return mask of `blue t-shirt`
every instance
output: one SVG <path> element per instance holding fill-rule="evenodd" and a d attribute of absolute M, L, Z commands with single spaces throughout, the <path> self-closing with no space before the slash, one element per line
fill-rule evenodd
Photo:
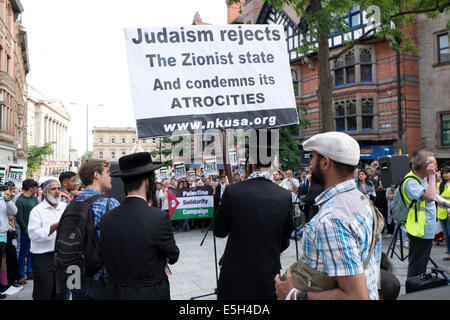
<path fill-rule="evenodd" d="M 434 239 L 435 233 L 436 211 L 435 201 L 426 201 L 425 214 L 425 218 L 426 216 L 424 235 L 421 239 Z M 406 181 L 405 187 L 405 191 L 408 198 L 412 200 L 423 201 L 420 199 L 428 186 L 427 181 L 419 178 L 422 182 L 421 186 L 416 180 L 410 179 Z"/>

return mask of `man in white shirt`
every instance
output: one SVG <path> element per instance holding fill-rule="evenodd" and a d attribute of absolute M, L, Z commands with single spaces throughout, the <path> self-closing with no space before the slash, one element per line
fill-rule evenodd
<path fill-rule="evenodd" d="M 164 180 L 163 184 L 163 188 L 160 191 L 161 210 L 166 211 L 168 214 L 168 198 L 167 194 L 168 190 L 171 186 L 171 184 L 169 180 Z"/>
<path fill-rule="evenodd" d="M 30 214 L 28 228 L 28 232 L 31 243 L 30 248 L 34 277 L 33 296 L 33 300 L 51 300 L 56 299 L 55 289 L 55 276 L 53 259 L 56 235 L 56 231 L 60 218 L 64 211 L 66 206 L 65 202 L 60 202 L 61 195 L 60 190 L 61 187 L 59 181 L 51 179 L 43 183 L 44 200 L 31 210 Z"/>
<path fill-rule="evenodd" d="M 283 182 L 287 187 L 288 191 L 290 191 L 292 196 L 292 202 L 294 203 L 296 201 L 298 192 L 299 184 L 300 186 L 298 179 L 295 178 L 294 179 L 292 170 L 287 170 L 286 173 L 286 177 L 283 181 Z"/>

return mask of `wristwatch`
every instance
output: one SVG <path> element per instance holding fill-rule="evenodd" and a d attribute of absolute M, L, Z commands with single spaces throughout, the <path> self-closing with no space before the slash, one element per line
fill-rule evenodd
<path fill-rule="evenodd" d="M 297 300 L 305 300 L 309 299 L 307 297 L 307 292 L 305 291 L 301 291 L 297 296 Z"/>

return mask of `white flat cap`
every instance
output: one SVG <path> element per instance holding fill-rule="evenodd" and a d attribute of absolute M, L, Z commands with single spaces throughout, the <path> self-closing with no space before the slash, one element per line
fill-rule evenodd
<path fill-rule="evenodd" d="M 302 144 L 304 151 L 314 151 L 324 156 L 328 156 L 331 160 L 348 165 L 358 165 L 360 158 L 360 148 L 358 142 L 352 137 L 346 133 L 333 131 L 314 135 Z"/>

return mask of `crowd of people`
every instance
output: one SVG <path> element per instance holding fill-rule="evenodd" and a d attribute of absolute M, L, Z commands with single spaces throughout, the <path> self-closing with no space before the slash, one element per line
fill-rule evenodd
<path fill-rule="evenodd" d="M 291 170 L 271 172 L 257 161 L 246 168 L 245 177 L 234 169 L 231 182 L 227 176 L 207 177 L 203 175 L 180 179 L 156 180 L 155 171 L 158 167 L 145 152 L 122 157 L 119 161 L 120 171 L 110 174 L 108 161 L 89 159 L 82 163 L 78 175 L 68 171 L 39 185 L 35 180 L 25 179 L 19 191 L 11 181 L 5 185 L 0 202 L 0 270 L 8 276 L 1 281 L 1 292 L 10 285 L 19 286 L 33 280 L 33 299 L 40 300 L 56 299 L 91 300 L 114 299 L 170 299 L 168 264 L 176 263 L 180 254 L 172 233 L 200 228 L 203 232 L 211 226 L 217 237 L 228 237 L 228 243 L 219 264 L 221 268 L 218 291 L 218 299 L 307 299 L 350 298 L 361 299 L 396 298 L 399 290 L 398 280 L 394 277 L 386 257 L 381 255 L 381 231 L 388 237 L 393 234 L 396 223 L 390 210 L 397 186 L 383 186 L 378 160 L 362 166 L 359 160 L 359 147 L 352 137 L 338 133 L 318 134 L 304 143 L 304 149 L 312 152 L 311 166 L 295 173 Z M 450 228 L 447 210 L 450 198 L 450 166 L 446 165 L 439 171 L 432 153 L 422 150 L 413 155 L 410 170 L 401 191 L 409 203 L 416 202 L 416 208 L 410 207 L 408 215 L 416 215 L 401 225 L 405 241 L 402 245 L 409 248 L 408 277 L 416 276 L 426 271 L 438 218 L 449 254 L 444 259 L 450 259 Z M 95 239 L 103 261 L 93 275 L 83 277 L 80 288 L 68 289 L 64 280 L 57 275 L 54 256 L 56 236 L 61 217 L 71 203 L 90 201 Z M 188 219 L 171 221 L 168 214 L 168 190 L 207 186 L 213 188 L 214 206 L 214 225 L 211 219 Z M 309 293 L 296 279 L 296 268 L 300 265 L 303 271 L 306 266 L 335 279 L 323 293 Z M 301 241 L 303 256 L 281 278 L 279 256 L 289 245 L 289 238 Z M 122 180 L 126 197 L 121 203 L 108 196 L 114 175 Z M 251 288 L 244 283 L 257 283 L 259 279 L 266 279 Z M 379 284 L 392 288 L 381 293 Z M 377 207 L 382 216 L 378 219 L 373 207 Z M 142 250 L 142 255 L 135 255 L 133 250 Z"/>

